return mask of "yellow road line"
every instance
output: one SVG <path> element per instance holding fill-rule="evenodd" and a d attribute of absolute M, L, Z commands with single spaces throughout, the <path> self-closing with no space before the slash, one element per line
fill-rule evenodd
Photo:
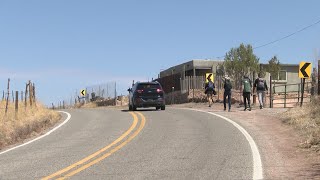
<path fill-rule="evenodd" d="M 96 164 L 102 160 L 108 157 L 123 147 L 133 139 L 137 136 L 144 127 L 146 122 L 144 115 L 138 112 L 136 113 L 139 114 L 141 118 L 141 122 L 139 128 L 130 136 L 126 140 L 116 147 L 109 151 L 109 152 L 98 158 L 85 165 L 84 165 L 73 171 L 63 177 L 62 177 L 57 180 L 63 180 L 72 176 L 73 176 L 78 173 L 90 167 L 95 164 Z"/>
<path fill-rule="evenodd" d="M 123 134 L 117 139 L 113 142 L 107 146 L 96 152 L 81 160 L 53 174 L 46 177 L 42 178 L 42 180 L 48 180 L 60 175 L 70 170 L 83 164 L 97 156 L 107 150 L 121 141 L 127 136 L 134 130 L 138 123 L 138 119 L 137 115 L 131 112 L 129 113 L 133 116 L 134 120 L 130 128 Z"/>

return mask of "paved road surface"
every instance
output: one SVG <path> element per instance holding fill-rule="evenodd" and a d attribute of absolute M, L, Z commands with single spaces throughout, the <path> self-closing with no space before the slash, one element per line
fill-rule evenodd
<path fill-rule="evenodd" d="M 228 122 L 212 115 L 200 112 L 168 108 L 166 111 L 144 110 L 132 113 L 115 109 L 81 109 L 68 111 L 72 116 L 69 122 L 51 134 L 31 144 L 0 155 L 0 179 L 40 179 L 50 176 L 54 179 L 70 175 L 70 179 L 202 179 L 252 179 L 253 163 L 251 150 L 248 142 L 241 132 Z M 114 146 L 107 146 L 114 142 Z M 69 166 L 79 162 L 73 166 Z"/>

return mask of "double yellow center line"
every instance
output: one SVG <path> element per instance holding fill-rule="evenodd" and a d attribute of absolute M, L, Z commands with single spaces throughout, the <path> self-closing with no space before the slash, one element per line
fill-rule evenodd
<path fill-rule="evenodd" d="M 67 167 L 62 169 L 57 172 L 50 175 L 46 177 L 42 178 L 42 180 L 56 179 L 63 180 L 67 178 L 71 177 L 92 166 L 98 163 L 104 159 L 108 157 L 123 147 L 138 135 L 143 128 L 144 128 L 146 120 L 143 114 L 136 112 L 137 113 L 130 112 L 130 113 L 133 117 L 133 122 L 129 129 L 117 139 L 113 142 L 105 147 L 96 152 L 81 160 Z M 132 132 L 136 127 L 138 125 L 139 119 L 137 115 L 138 114 L 139 115 L 141 119 L 139 127 L 132 134 Z"/>

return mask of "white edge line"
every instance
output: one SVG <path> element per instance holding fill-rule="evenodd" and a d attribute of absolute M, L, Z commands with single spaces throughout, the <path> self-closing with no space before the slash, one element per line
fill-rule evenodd
<path fill-rule="evenodd" d="M 211 114 L 212 115 L 216 116 L 223 119 L 227 121 L 236 127 L 246 138 L 249 143 L 252 152 L 253 160 L 253 178 L 254 180 L 258 180 L 263 179 L 263 170 L 261 158 L 258 148 L 255 142 L 248 132 L 241 126 L 237 123 L 233 121 L 230 119 L 218 114 L 211 112 L 195 109 L 184 108 L 180 108 L 178 109 L 183 109 L 197 111 Z"/>
<path fill-rule="evenodd" d="M 58 129 L 65 124 L 71 119 L 71 114 L 67 112 L 62 111 L 58 111 L 58 112 L 67 114 L 67 117 L 65 121 L 45 134 L 36 138 L 25 143 L 14 147 L 9 149 L 2 152 L 0 152 L 0 156 L 1 155 L 8 152 L 16 149 L 27 145 L 43 138 L 49 135 L 53 132 Z"/>

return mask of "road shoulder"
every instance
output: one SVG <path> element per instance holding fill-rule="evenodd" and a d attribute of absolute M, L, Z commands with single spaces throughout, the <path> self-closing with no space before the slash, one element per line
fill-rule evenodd
<path fill-rule="evenodd" d="M 262 157 L 262 161 L 264 170 L 264 177 L 267 179 L 305 179 L 320 178 L 320 159 L 317 153 L 298 147 L 303 142 L 303 138 L 294 130 L 294 128 L 283 123 L 280 117 L 286 110 L 281 108 L 271 109 L 267 108 L 262 110 L 258 109 L 254 109 L 251 111 L 245 111 L 241 108 L 233 108 L 231 112 L 227 112 L 223 111 L 223 104 L 215 104 L 210 108 L 205 103 L 188 103 L 190 104 L 177 105 L 173 107 L 182 108 L 189 108 L 212 112 L 226 117 L 238 123 L 246 129 L 254 139 L 257 144 Z"/>

